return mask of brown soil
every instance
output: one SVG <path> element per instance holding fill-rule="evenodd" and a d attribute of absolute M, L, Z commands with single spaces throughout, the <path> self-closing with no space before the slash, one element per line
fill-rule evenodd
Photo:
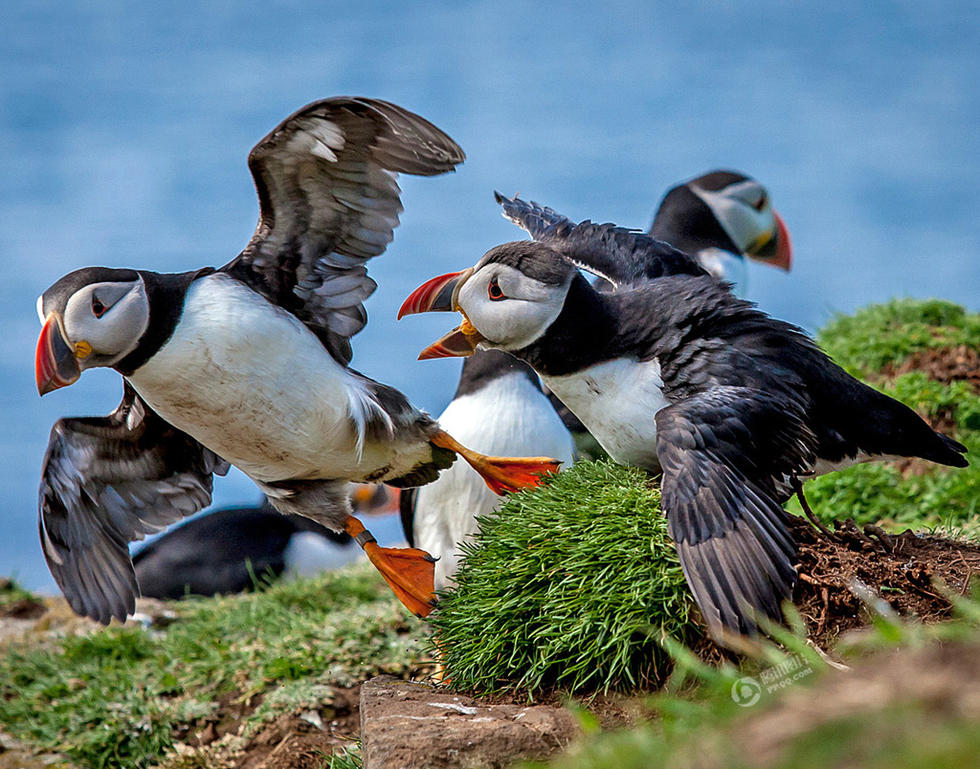
<path fill-rule="evenodd" d="M 942 347 L 925 349 L 912 354 L 898 364 L 887 364 L 881 371 L 882 378 L 891 379 L 903 374 L 921 370 L 932 379 L 945 383 L 956 381 L 967 381 L 975 391 L 980 394 L 980 350 L 965 344 L 954 347 Z"/>

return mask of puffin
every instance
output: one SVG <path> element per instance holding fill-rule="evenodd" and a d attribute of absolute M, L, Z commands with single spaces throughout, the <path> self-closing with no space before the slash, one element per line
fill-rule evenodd
<path fill-rule="evenodd" d="M 853 378 L 827 356 L 801 329 L 769 316 L 733 294 L 687 254 L 646 235 L 607 224 L 575 223 L 546 207 L 497 195 L 505 216 L 526 230 L 533 238 L 492 247 L 474 267 L 428 280 L 406 299 L 401 312 L 459 311 L 463 323 L 421 352 L 420 359 L 469 355 L 476 349 L 501 349 L 527 362 L 591 432 L 613 460 L 661 474 L 661 501 L 686 579 L 711 635 L 719 640 L 758 633 L 761 619 L 780 621 L 782 602 L 791 598 L 796 578 L 797 552 L 782 505 L 805 479 L 861 462 L 897 457 L 919 457 L 951 467 L 966 467 L 965 446 L 931 428 L 909 407 Z M 580 272 L 580 267 L 612 283 L 615 290 L 598 292 Z"/>
<path fill-rule="evenodd" d="M 665 193 L 646 234 L 690 255 L 703 268 L 717 280 L 726 284 L 738 295 L 744 297 L 747 286 L 746 258 L 789 271 L 792 263 L 792 248 L 790 235 L 784 220 L 772 206 L 770 194 L 761 183 L 741 172 L 717 169 L 674 186 Z M 594 441 L 574 414 L 549 390 L 548 397 L 575 439 L 580 455 L 601 456 Z M 613 290 L 612 284 L 597 276 L 592 283 L 599 291 Z"/>
<path fill-rule="evenodd" d="M 437 419 L 443 428 L 471 448 L 489 454 L 519 455 L 539 452 L 569 465 L 574 459 L 574 439 L 542 389 L 538 376 L 527 363 L 499 350 L 478 351 L 465 359 L 454 398 Z M 500 498 L 492 493 L 473 470 L 464 464 L 457 463 L 442 473 L 436 481 L 423 487 L 403 491 L 399 499 L 402 528 L 409 545 L 421 548 L 439 559 L 435 566 L 435 589 L 440 590 L 451 586 L 460 559 L 460 545 L 477 531 L 477 517 L 489 514 L 497 507 Z"/>
<path fill-rule="evenodd" d="M 792 264 L 792 247 L 789 232 L 783 219 L 772 206 L 770 194 L 760 182 L 738 171 L 718 169 L 674 186 L 665 195 L 646 234 L 667 243 L 691 256 L 712 276 L 731 285 L 738 295 L 744 295 L 746 286 L 746 258 L 788 271 Z"/>
<path fill-rule="evenodd" d="M 305 516 L 283 516 L 266 500 L 261 506 L 220 509 L 186 521 L 146 545 L 133 555 L 133 566 L 142 596 L 167 600 L 179 599 L 188 595 L 205 596 L 232 594 L 254 589 L 256 580 L 271 577 L 278 578 L 287 573 L 311 573 L 348 561 L 345 551 L 353 541 L 346 533 L 335 533 Z M 319 568 L 307 569 L 307 562 L 316 559 Z"/>
<path fill-rule="evenodd" d="M 466 449 L 397 390 L 351 369 L 351 338 L 368 322 L 363 303 L 377 288 L 365 265 L 388 247 L 402 209 L 397 173 L 431 176 L 453 171 L 466 155 L 448 135 L 420 116 L 382 99 L 337 97 L 311 103 L 285 119 L 253 148 L 247 159 L 260 203 L 257 230 L 242 252 L 225 265 L 172 274 L 89 266 L 58 279 L 36 302 L 42 325 L 34 360 L 40 395 L 74 383 L 87 368 L 110 367 L 123 377 L 123 400 L 107 417 L 65 418 L 54 423 L 43 464 L 39 498 L 39 534 L 47 564 L 73 610 L 103 624 L 131 615 L 139 589 L 127 545 L 205 507 L 210 502 L 213 476 L 236 466 L 252 479 L 280 513 L 304 516 L 356 540 L 405 606 L 420 617 L 432 610 L 433 558 L 420 549 L 381 548 L 351 511 L 348 484 L 370 480 L 407 488 L 432 481 L 460 455 L 499 493 L 535 484 L 558 464 L 547 458 L 494 458 Z"/>

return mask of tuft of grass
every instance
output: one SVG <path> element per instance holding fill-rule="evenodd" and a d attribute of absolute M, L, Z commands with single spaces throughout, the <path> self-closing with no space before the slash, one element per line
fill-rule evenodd
<path fill-rule="evenodd" d="M 935 465 L 910 473 L 893 463 L 868 463 L 817 478 L 806 484 L 806 495 L 817 515 L 825 520 L 853 518 L 859 523 L 882 523 L 895 529 L 951 527 L 972 535 L 980 532 L 980 395 L 965 381 L 940 382 L 930 378 L 926 372 L 914 371 L 896 376 L 885 376 L 886 367 L 900 365 L 908 356 L 925 349 L 976 345 L 980 335 L 980 314 L 966 312 L 963 307 L 941 300 L 894 300 L 886 304 L 872 305 L 850 316 L 837 317 L 821 331 L 818 338 L 822 346 L 843 367 L 937 423 L 948 424 L 953 437 L 967 446 L 971 467 L 960 469 Z M 799 504 L 794 498 L 788 508 L 799 513 Z"/>
<path fill-rule="evenodd" d="M 965 345 L 975 346 L 980 338 L 980 314 L 967 312 L 962 306 L 940 299 L 894 299 L 889 302 L 869 305 L 850 315 L 838 315 L 818 333 L 818 341 L 826 352 L 839 364 L 859 378 L 869 378 L 879 373 L 888 364 L 897 365 L 914 353 L 931 348 Z"/>
<path fill-rule="evenodd" d="M 89 634 L 11 645 L 0 658 L 0 723 L 3 729 L 43 749 L 59 751 L 85 767 L 143 767 L 153 765 L 174 746 L 177 729 L 214 714 L 221 699 L 246 702 L 260 694 L 263 702 L 246 720 L 246 731 L 329 692 L 331 686 L 349 686 L 380 672 L 398 674 L 421 658 L 421 624 L 406 614 L 372 567 L 361 565 L 312 579 L 280 583 L 255 593 L 211 599 L 192 599 L 173 605 L 179 619 L 162 632 L 118 625 Z"/>
<path fill-rule="evenodd" d="M 497 512 L 480 520 L 480 529 L 473 543 L 464 545 L 465 556 L 456 577 L 456 588 L 446 591 L 433 618 L 434 641 L 451 685 L 457 689 L 485 692 L 521 691 L 531 694 L 545 687 L 574 691 L 628 690 L 661 681 L 670 673 L 671 661 L 658 642 L 663 635 L 692 639 L 697 632 L 691 613 L 693 604 L 659 504 L 659 491 L 642 471 L 602 461 L 582 462 L 548 480 L 542 487 L 511 495 Z"/>
<path fill-rule="evenodd" d="M 956 598 L 958 619 L 930 626 L 898 618 L 881 618 L 866 635 L 853 639 L 848 657 L 852 670 L 843 672 L 832 670 L 806 643 L 797 630 L 780 634 L 781 649 L 764 641 L 758 656 L 741 662 L 738 669 L 728 662 L 718 667 L 707 666 L 681 644 L 667 643 L 677 668 L 669 689 L 651 696 L 646 703 L 652 718 L 628 729 L 587 734 L 567 751 L 548 762 L 522 762 L 513 769 L 675 769 L 682 766 L 703 769 L 745 769 L 762 765 L 776 769 L 797 769 L 801 767 L 857 766 L 879 769 L 902 767 L 975 768 L 980 751 L 980 736 L 966 692 L 947 689 L 952 703 L 942 696 L 943 687 L 956 686 L 955 665 L 947 667 L 950 658 L 958 657 L 962 666 L 980 650 L 980 596 Z M 738 682 L 772 680 L 773 671 L 809 669 L 810 673 L 764 694 L 757 703 L 745 706 L 735 703 Z M 921 675 L 926 684 L 921 689 L 904 679 L 931 664 Z M 886 694 L 868 699 L 867 692 L 872 684 Z"/>

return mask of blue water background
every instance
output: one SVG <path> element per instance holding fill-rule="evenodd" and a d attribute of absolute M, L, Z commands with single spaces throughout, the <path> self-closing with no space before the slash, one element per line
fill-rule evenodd
<path fill-rule="evenodd" d="M 403 180 L 405 211 L 392 248 L 370 268 L 381 286 L 368 305 L 372 323 L 356 340 L 355 365 L 437 414 L 452 395 L 459 361 L 415 362 L 417 350 L 447 329 L 445 315 L 394 322 L 395 309 L 410 290 L 429 276 L 472 264 L 488 247 L 522 235 L 497 215 L 492 189 L 536 199 L 570 216 L 644 227 L 666 186 L 718 166 L 742 168 L 767 184 L 794 237 L 796 266 L 789 276 L 754 265 L 748 294 L 771 313 L 815 330 L 834 313 L 895 296 L 940 296 L 980 308 L 980 227 L 978 221 L 980 18 L 975 3 L 869 2 L 533 3 L 501 0 L 444 3 L 108 2 L 6 2 L 0 41 L 0 329 L 0 574 L 15 574 L 31 588 L 54 589 L 37 546 L 35 489 L 50 426 L 59 416 L 108 413 L 119 401 L 118 375 L 89 371 L 78 384 L 39 400 L 32 378 L 36 296 L 65 272 L 88 264 L 176 271 L 225 263 L 249 240 L 258 210 L 245 160 L 249 148 L 283 117 L 312 99 L 345 93 L 383 97 L 422 113 L 458 140 L 470 157 L 455 176 Z M 215 503 L 253 502 L 259 496 L 248 480 L 235 473 L 216 484 Z"/>

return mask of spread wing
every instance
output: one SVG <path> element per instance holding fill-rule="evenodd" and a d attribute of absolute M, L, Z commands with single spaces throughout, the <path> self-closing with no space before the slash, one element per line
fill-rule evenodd
<path fill-rule="evenodd" d="M 60 419 L 53 427 L 43 467 L 39 498 L 39 526 L 42 549 L 52 574 L 74 611 L 107 625 L 112 616 L 122 621 L 133 612 L 139 591 L 127 543 L 135 541 L 205 507 L 211 501 L 212 473 L 225 474 L 229 464 L 154 413 L 126 382 L 122 403 L 107 417 Z"/>
<path fill-rule="evenodd" d="M 466 157 L 454 140 L 422 118 L 395 105 L 374 99 L 338 97 L 310 104 L 284 121 L 253 148 L 248 159 L 260 202 L 260 217 L 256 231 L 243 253 L 222 269 L 246 282 L 272 302 L 293 313 L 315 332 L 334 357 L 346 365 L 351 359 L 350 338 L 368 322 L 363 302 L 377 287 L 366 271 L 366 261 L 382 253 L 392 239 L 402 207 L 396 173 L 431 176 L 450 171 Z"/>
<path fill-rule="evenodd" d="M 495 192 L 495 199 L 503 206 L 503 216 L 529 233 L 534 240 L 547 243 L 577 266 L 605 279 L 616 286 L 624 286 L 664 276 L 677 274 L 704 275 L 708 274 L 693 258 L 665 243 L 640 232 L 619 227 L 613 224 L 595 224 L 587 220 L 577 224 L 549 208 L 517 198 L 509 199 Z"/>
<path fill-rule="evenodd" d="M 670 406 L 657 413 L 657 452 L 663 470 L 662 501 L 685 575 L 712 634 L 723 628 L 743 634 L 755 633 L 757 614 L 779 621 L 782 601 L 790 598 L 796 577 L 796 547 L 785 527 L 779 487 L 787 476 L 798 474 L 813 460 L 814 437 L 805 424 L 802 404 L 745 387 L 718 387 Z"/>

